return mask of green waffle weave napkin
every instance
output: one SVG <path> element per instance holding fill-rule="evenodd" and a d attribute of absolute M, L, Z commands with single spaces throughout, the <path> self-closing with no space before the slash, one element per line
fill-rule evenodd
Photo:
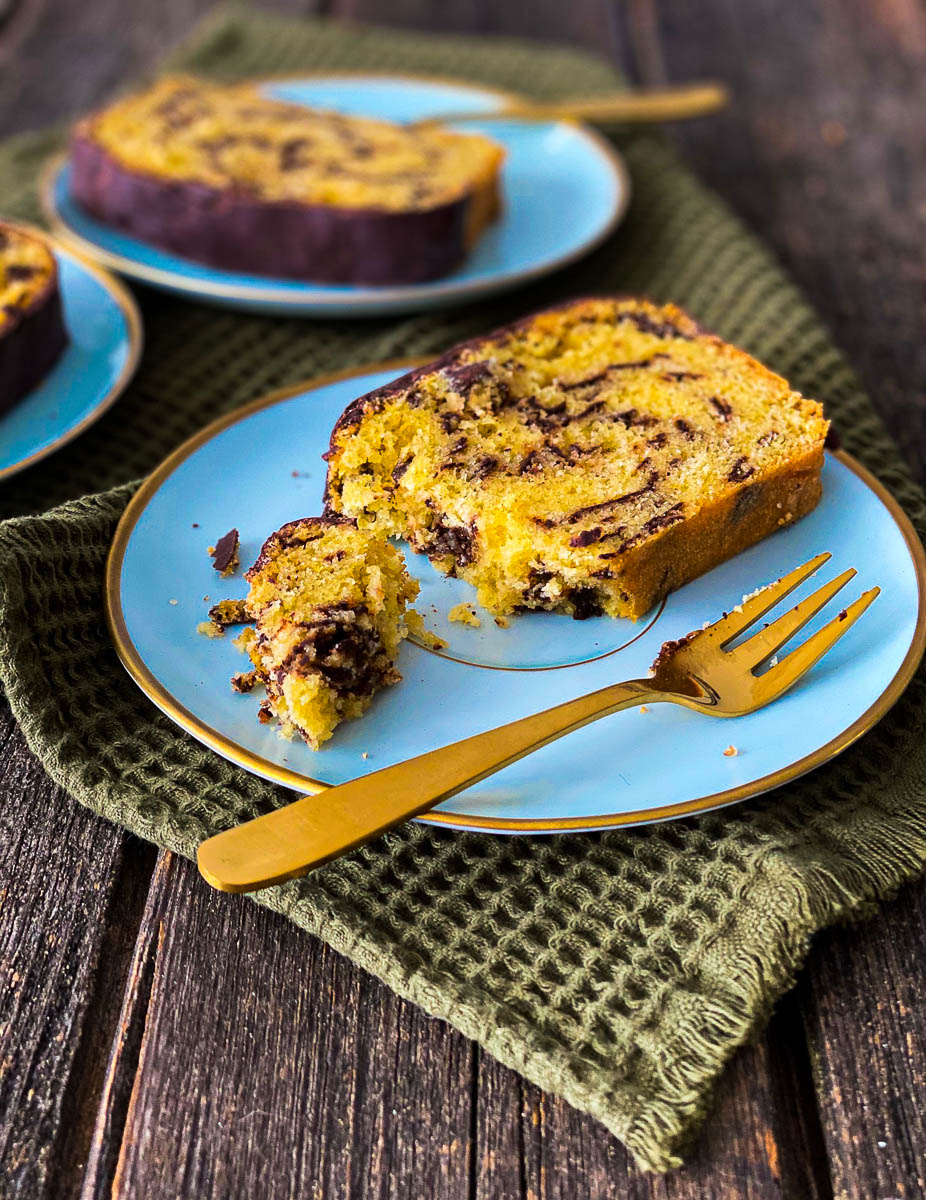
<path fill-rule="evenodd" d="M 723 1064 L 762 1024 L 805 956 L 812 933 L 834 921 L 856 915 L 919 870 L 926 859 L 926 699 L 922 674 L 887 718 L 838 761 L 761 800 L 695 819 L 603 834 L 509 839 L 408 826 L 306 878 L 257 896 L 534 1081 L 601 1119 L 649 1169 L 667 1169 L 698 1127 Z M 710 328 L 747 348 L 828 406 L 849 448 L 888 485 L 923 531 L 924 503 L 847 363 L 770 254 L 656 137 L 635 137 L 623 143 L 635 184 L 632 209 L 618 233 L 584 262 L 538 285 L 476 307 L 394 320 L 348 323 L 275 320 L 205 308 L 150 293 L 140 294 L 147 330 L 145 359 L 130 390 L 99 424 L 53 458 L 0 487 L 0 553 L 0 680 L 32 748 L 54 778 L 83 804 L 155 843 L 192 857 L 201 838 L 288 799 L 287 793 L 240 771 L 177 730 L 131 684 L 110 647 L 100 606 L 104 555 L 134 481 L 205 421 L 274 387 L 339 367 L 435 350 L 562 297 L 593 291 L 639 291 L 679 302 Z M 230 79 L 260 73 L 371 69 L 457 76 L 550 97 L 607 88 L 617 82 L 609 66 L 586 56 L 527 43 L 409 35 L 318 21 L 298 23 L 225 11 L 171 58 L 170 65 Z M 34 182 L 42 161 L 60 140 L 52 135 L 20 139 L 0 149 L 0 211 L 36 220 Z"/>

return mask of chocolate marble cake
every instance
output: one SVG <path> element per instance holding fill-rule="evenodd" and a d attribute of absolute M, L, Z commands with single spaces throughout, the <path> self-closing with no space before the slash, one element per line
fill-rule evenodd
<path fill-rule="evenodd" d="M 222 269 L 324 282 L 387 285 L 406 284 L 437 278 L 455 269 L 498 210 L 502 149 L 487 138 L 430 127 L 416 129 L 263 98 L 252 87 L 216 85 L 190 78 L 169 77 L 79 123 L 71 140 L 72 188 L 76 200 L 94 216 L 153 244 Z"/>
<path fill-rule="evenodd" d="M 601 613 L 636 619 L 672 590 L 810 511 L 818 501 L 826 424 L 820 404 L 804 398 L 750 356 L 702 330 L 680 309 L 631 298 L 592 298 L 571 302 L 455 348 L 440 359 L 358 399 L 347 408 L 333 431 L 328 459 L 327 503 L 331 511 L 356 518 L 361 526 L 404 537 L 442 570 L 472 582 L 482 605 L 496 614 L 535 608 L 567 612 L 578 618 Z"/>
<path fill-rule="evenodd" d="M 10 408 L 38 385 L 58 359 L 68 341 L 62 313 L 56 260 L 51 250 L 41 237 L 17 226 L 0 223 L 0 413 Z"/>
<path fill-rule="evenodd" d="M 267 539 L 254 566 L 246 574 L 251 587 L 245 603 L 246 615 L 257 624 L 244 633 L 242 643 L 256 671 L 232 682 L 237 690 L 248 690 L 258 682 L 266 685 L 266 697 L 259 712 L 263 721 L 277 719 L 284 736 L 300 735 L 316 750 L 342 720 L 362 715 L 378 690 L 401 679 L 394 663 L 400 642 L 406 635 L 406 606 L 414 600 L 419 586 L 407 574 L 401 553 L 385 539 L 343 517 L 310 517 L 288 523 Z"/>

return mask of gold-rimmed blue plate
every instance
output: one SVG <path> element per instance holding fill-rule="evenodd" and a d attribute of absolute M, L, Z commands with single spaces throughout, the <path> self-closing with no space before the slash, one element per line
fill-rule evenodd
<path fill-rule="evenodd" d="M 236 695 L 229 686 L 230 675 L 248 667 L 229 636 L 211 640 L 195 632 L 211 601 L 245 595 L 244 579 L 217 577 L 205 549 L 233 525 L 240 529 L 242 564 L 250 565 L 267 535 L 288 520 L 320 512 L 330 428 L 351 399 L 402 374 L 411 363 L 389 363 L 278 392 L 216 422 L 176 451 L 137 492 L 117 530 L 107 569 L 106 610 L 117 653 L 139 686 L 179 726 L 243 768 L 301 792 L 315 792 L 627 678 L 645 675 L 663 641 L 687 633 L 824 549 L 834 554 L 826 572 L 858 568 L 857 591 L 880 584 L 883 594 L 865 617 L 790 694 L 754 715 L 721 721 L 668 705 L 620 713 L 571 734 L 445 802 L 421 819 L 462 828 L 514 833 L 599 829 L 698 813 L 768 791 L 829 760 L 870 728 L 902 693 L 922 655 L 926 635 L 924 550 L 898 505 L 875 479 L 847 455 L 826 455 L 823 501 L 810 515 L 669 596 L 664 605 L 638 623 L 601 617 L 580 622 L 554 613 L 523 614 L 502 630 L 485 613 L 479 629 L 448 622 L 448 609 L 474 594 L 464 582 L 443 578 L 423 557 L 405 552 L 409 568 L 422 585 L 418 609 L 450 646 L 438 653 L 404 642 L 399 661 L 403 682 L 380 693 L 363 719 L 342 724 L 318 753 L 257 722 L 258 695 Z M 809 631 L 833 615 L 824 611 Z"/>
<path fill-rule="evenodd" d="M 27 468 L 71 441 L 102 416 L 124 391 L 138 364 L 143 342 L 141 318 L 134 300 L 125 287 L 112 275 L 37 230 L 24 225 L 22 229 L 46 240 L 56 256 L 62 305 L 69 341 L 56 363 L 37 386 L 9 410 L 0 414 L 0 480 Z"/>
<path fill-rule="evenodd" d="M 257 85 L 264 94 L 286 101 L 404 122 L 448 111 L 473 111 L 474 121 L 459 128 L 485 132 L 507 150 L 501 178 L 503 205 L 501 216 L 481 237 L 463 265 L 451 275 L 429 283 L 395 287 L 324 285 L 222 271 L 167 252 L 101 223 L 82 210 L 70 193 L 70 167 L 65 157 L 56 160 L 47 171 L 42 188 L 43 205 L 58 237 L 102 264 L 129 277 L 200 301 L 272 315 L 308 317 L 388 316 L 470 302 L 519 286 L 571 263 L 593 249 L 613 230 L 629 204 L 630 182 L 623 160 L 608 142 L 593 131 L 573 122 L 495 121 L 480 128 L 478 113 L 498 110 L 511 95 L 451 81 L 400 76 L 332 75 L 262 81 Z"/>

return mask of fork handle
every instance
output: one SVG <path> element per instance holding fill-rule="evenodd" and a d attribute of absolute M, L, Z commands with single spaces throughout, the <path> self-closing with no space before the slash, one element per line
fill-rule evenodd
<path fill-rule="evenodd" d="M 297 877 L 353 849 L 554 740 L 600 718 L 630 706 L 663 698 L 648 680 L 631 680 L 593 693 L 427 753 L 298 801 L 209 838 L 198 849 L 198 868 L 209 883 L 222 891 L 239 892 L 256 890 Z"/>
<path fill-rule="evenodd" d="M 547 102 L 514 101 L 497 110 L 486 112 L 461 111 L 439 114 L 414 123 L 416 125 L 447 124 L 461 122 L 519 119 L 534 120 L 574 119 L 605 124 L 638 124 L 691 119 L 712 113 L 725 107 L 729 100 L 729 91 L 723 84 L 711 81 L 644 91 L 619 92 L 576 99 Z"/>

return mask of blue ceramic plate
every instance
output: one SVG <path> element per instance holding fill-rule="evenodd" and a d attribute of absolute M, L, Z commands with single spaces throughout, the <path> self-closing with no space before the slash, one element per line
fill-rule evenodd
<path fill-rule="evenodd" d="M 390 288 L 314 284 L 221 271 L 166 252 L 114 230 L 85 214 L 69 196 L 69 165 L 59 160 L 50 168 L 43 190 L 44 209 L 59 235 L 96 260 L 132 278 L 208 302 L 275 315 L 314 317 L 384 315 L 418 311 L 475 300 L 522 284 L 572 262 L 601 242 L 616 224 L 629 202 L 630 186 L 625 166 L 611 146 L 594 132 L 573 123 L 491 122 L 480 126 L 478 120 L 459 128 L 484 132 L 505 146 L 507 157 L 502 171 L 503 214 L 482 237 L 462 267 L 452 275 L 431 283 Z M 322 76 L 262 83 L 263 92 L 278 99 L 399 121 L 415 120 L 440 112 L 497 110 L 510 96 L 453 82 L 382 76 Z"/>
<path fill-rule="evenodd" d="M 26 468 L 61 447 L 98 419 L 123 391 L 137 366 L 142 346 L 141 321 L 133 298 L 117 280 L 96 266 L 84 262 L 72 252 L 52 243 L 59 270 L 59 285 L 70 342 L 43 382 L 10 410 L 0 415 L 0 480 Z M 30 231 L 45 238 L 41 230 Z"/>
<path fill-rule="evenodd" d="M 380 693 L 363 719 L 341 725 L 319 753 L 284 739 L 255 719 L 260 696 L 233 694 L 228 678 L 248 665 L 229 637 L 211 640 L 195 632 L 211 601 L 245 595 L 244 580 L 218 578 L 205 549 L 233 525 L 240 529 L 242 564 L 252 563 L 265 536 L 286 521 L 320 511 L 329 431 L 348 401 L 400 374 L 396 363 L 274 395 L 211 426 L 175 453 L 138 492 L 120 524 L 110 557 L 107 585 L 108 615 L 117 650 L 140 687 L 177 723 L 223 755 L 260 775 L 305 792 L 340 783 L 626 678 L 645 675 L 663 641 L 685 634 L 824 549 L 833 552 L 823 578 L 855 565 L 854 595 L 877 583 L 884 591 L 863 619 L 794 690 L 762 712 L 724 721 L 667 705 L 619 713 L 569 735 L 455 797 L 424 818 L 458 827 L 517 832 L 599 828 L 655 820 L 716 807 L 768 790 L 828 760 L 876 722 L 908 683 L 924 644 L 924 554 L 908 521 L 882 487 L 847 455 L 826 457 L 823 501 L 811 515 L 671 595 L 661 608 L 637 624 L 603 617 L 582 622 L 544 612 L 519 616 L 503 631 L 487 616 L 479 630 L 446 622 L 449 607 L 474 595 L 468 585 L 439 576 L 422 557 L 406 552 L 409 567 L 423 585 L 418 605 L 429 626 L 449 641 L 448 651 L 435 653 L 405 642 L 399 655 L 403 682 Z M 731 742 L 739 755 L 723 756 Z"/>

